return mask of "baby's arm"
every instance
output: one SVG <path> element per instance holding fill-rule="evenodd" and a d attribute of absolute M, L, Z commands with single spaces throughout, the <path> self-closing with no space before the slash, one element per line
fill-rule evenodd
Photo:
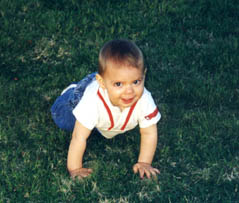
<path fill-rule="evenodd" d="M 140 131 L 141 137 L 140 152 L 138 160 L 138 164 L 137 162 L 133 167 L 134 174 L 135 173 L 139 172 L 141 178 L 143 178 L 145 174 L 148 178 L 150 178 L 152 174 L 154 176 L 158 173 L 160 173 L 158 169 L 152 167 L 151 165 L 154 155 L 157 145 L 157 128 L 156 124 L 146 128 L 141 128 Z"/>
<path fill-rule="evenodd" d="M 92 131 L 86 128 L 81 124 L 77 121 L 76 121 L 69 148 L 68 152 L 67 163 L 67 168 L 72 178 L 77 177 L 80 179 L 87 176 L 91 174 L 92 170 L 93 169 L 84 168 L 82 163 L 83 161 L 83 157 L 86 147 L 86 142 L 91 132 Z"/>

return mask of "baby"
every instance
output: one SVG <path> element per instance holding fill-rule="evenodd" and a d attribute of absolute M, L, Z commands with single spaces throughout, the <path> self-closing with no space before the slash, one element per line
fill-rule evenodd
<path fill-rule="evenodd" d="M 146 70 L 144 63 L 143 55 L 140 49 L 132 42 L 128 40 L 113 40 L 106 43 L 100 51 L 98 73 L 94 73 L 87 76 L 79 82 L 71 85 L 62 92 L 61 96 L 58 97 L 51 109 L 53 119 L 58 126 L 62 129 L 73 131 L 72 137 L 69 148 L 67 160 L 67 168 L 72 178 L 78 177 L 80 179 L 86 177 L 94 171 L 89 168 L 84 168 L 83 163 L 83 156 L 86 149 L 87 140 L 94 128 L 98 130 L 100 134 L 107 138 L 112 138 L 117 135 L 132 129 L 139 125 L 141 138 L 140 151 L 137 163 L 133 167 L 134 174 L 139 172 L 141 179 L 145 176 L 149 178 L 159 173 L 159 170 L 151 166 L 157 144 L 157 124 L 161 116 L 150 93 L 144 86 Z"/>

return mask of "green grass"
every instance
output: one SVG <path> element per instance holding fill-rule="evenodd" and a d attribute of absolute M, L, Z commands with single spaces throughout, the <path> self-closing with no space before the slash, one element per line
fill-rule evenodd
<path fill-rule="evenodd" d="M 167 0 L 155 1 L 145 0 L 99 1 L 54 0 L 50 1 L 42 0 L 17 0 L 13 1 L 1 0 L 0 5 L 0 174 L 0 202 L 208 202 L 238 202 L 239 198 L 239 132 L 239 47 L 239 3 L 235 0 L 217 0 L 213 1 L 203 0 Z M 88 73 L 96 70 L 99 49 L 107 41 L 116 38 L 127 38 L 136 42 L 145 54 L 148 69 L 146 86 L 152 93 L 162 115 L 162 120 L 158 123 L 159 141 L 153 165 L 162 171 L 156 181 L 142 180 L 132 173 L 132 166 L 137 160 L 139 145 L 138 128 L 108 141 L 98 134 L 93 134 L 89 139 L 84 161 L 86 165 L 93 168 L 95 174 L 81 182 L 70 179 L 66 169 L 66 157 L 71 134 L 60 130 L 54 125 L 49 112 L 50 107 L 63 88 L 73 81 L 78 81 Z"/>

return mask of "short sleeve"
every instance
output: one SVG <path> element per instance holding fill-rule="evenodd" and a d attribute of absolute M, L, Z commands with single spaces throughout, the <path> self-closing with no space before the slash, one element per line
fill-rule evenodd
<path fill-rule="evenodd" d="M 150 92 L 145 89 L 140 102 L 140 107 L 141 109 L 139 113 L 139 127 L 142 128 L 146 128 L 152 125 L 157 123 L 160 120 L 161 116 L 161 115 L 154 101 Z"/>
<path fill-rule="evenodd" d="M 84 94 L 81 100 L 80 101 L 76 106 L 73 111 L 73 115 L 75 116 L 76 120 L 80 122 L 83 126 L 91 130 L 95 127 L 98 119 L 98 114 L 95 95 L 89 94 Z"/>

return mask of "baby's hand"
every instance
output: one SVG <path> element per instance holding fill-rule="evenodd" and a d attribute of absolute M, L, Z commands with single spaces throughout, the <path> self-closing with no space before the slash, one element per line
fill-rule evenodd
<path fill-rule="evenodd" d="M 75 178 L 76 176 L 80 181 L 83 177 L 84 178 L 90 175 L 93 171 L 92 169 L 86 168 L 81 168 L 77 169 L 74 170 L 70 171 L 69 170 L 70 175 L 74 180 Z"/>
<path fill-rule="evenodd" d="M 139 172 L 140 178 L 142 178 L 143 180 L 144 176 L 145 175 L 148 177 L 146 178 L 151 178 L 151 174 L 153 177 L 157 177 L 155 176 L 161 172 L 158 169 L 154 168 L 149 164 L 147 163 L 140 162 L 136 163 L 133 167 L 134 174 L 135 173 Z"/>

